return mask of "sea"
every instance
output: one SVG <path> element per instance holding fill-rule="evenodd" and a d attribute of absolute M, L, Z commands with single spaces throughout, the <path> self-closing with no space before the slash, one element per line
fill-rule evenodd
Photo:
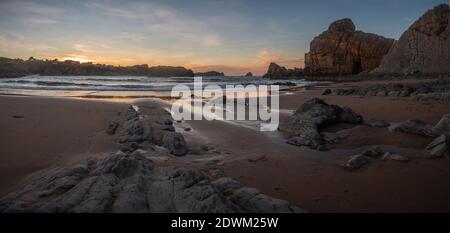
<path fill-rule="evenodd" d="M 0 94 L 15 95 L 46 96 L 75 97 L 98 98 L 103 98 L 126 97 L 130 98 L 149 97 L 162 97 L 169 96 L 173 87 L 178 84 L 183 84 L 193 89 L 194 84 L 194 77 L 151 77 L 129 76 L 49 76 L 31 75 L 29 76 L 14 78 L 0 78 Z M 279 84 L 291 87 L 300 86 L 298 87 L 313 85 L 318 82 L 299 80 L 272 80 L 259 77 L 225 76 L 227 77 L 202 77 L 202 81 L 203 87 L 212 84 L 223 88 L 227 85 L 264 85 Z"/>

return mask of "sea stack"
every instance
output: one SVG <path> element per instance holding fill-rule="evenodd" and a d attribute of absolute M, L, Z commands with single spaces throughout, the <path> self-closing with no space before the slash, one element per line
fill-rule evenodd
<path fill-rule="evenodd" d="M 305 55 L 305 70 L 312 74 L 323 75 L 346 75 L 357 74 L 364 71 L 369 71 L 378 67 L 383 57 L 389 51 L 395 40 L 390 39 L 370 33 L 366 33 L 361 31 L 357 31 L 355 26 L 351 19 L 345 18 L 334 22 L 329 25 L 328 29 L 312 40 L 310 44 L 310 52 Z"/>
<path fill-rule="evenodd" d="M 303 69 L 297 68 L 292 69 L 288 69 L 273 62 L 271 62 L 266 73 L 266 74 L 263 75 L 263 78 L 276 79 L 282 79 L 299 78 L 304 76 L 304 72 Z"/>
<path fill-rule="evenodd" d="M 408 28 L 409 29 L 403 33 L 399 40 L 397 41 L 383 60 L 380 66 L 373 72 L 383 74 L 396 74 L 401 75 L 418 74 L 433 75 L 450 73 L 450 12 L 449 5 L 445 4 L 441 4 L 428 11 Z"/>

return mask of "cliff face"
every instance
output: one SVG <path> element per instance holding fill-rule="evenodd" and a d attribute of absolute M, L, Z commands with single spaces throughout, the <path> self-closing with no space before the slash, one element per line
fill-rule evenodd
<path fill-rule="evenodd" d="M 304 76 L 304 73 L 302 69 L 296 68 L 292 69 L 288 69 L 273 62 L 269 65 L 267 73 L 262 77 L 264 78 L 277 79 L 283 79 L 298 78 Z"/>
<path fill-rule="evenodd" d="M 182 67 L 161 66 L 149 67 L 145 64 L 132 66 L 116 66 L 100 64 L 86 63 L 81 63 L 77 61 L 62 61 L 62 62 L 55 60 L 40 60 L 31 58 L 28 60 L 0 58 L 0 78 L 11 77 L 18 77 L 32 74 L 47 75 L 51 76 L 60 75 L 88 75 L 111 76 L 123 75 L 140 76 L 163 77 L 170 77 L 174 76 L 183 77 L 193 77 L 194 75 L 192 71 Z"/>
<path fill-rule="evenodd" d="M 344 75 L 357 74 L 364 71 L 369 71 L 374 69 L 379 66 L 383 57 L 389 50 L 394 43 L 394 39 L 389 39 L 373 34 L 360 31 L 356 31 L 356 28 L 351 19 L 342 19 L 332 23 L 327 30 L 312 40 L 310 44 L 310 52 L 305 55 L 305 69 L 312 74 L 325 75 Z"/>
<path fill-rule="evenodd" d="M 427 12 L 413 24 L 402 35 L 382 61 L 380 67 L 375 70 L 374 73 L 409 74 L 419 73 L 424 74 L 450 74 L 450 10 L 448 4 L 442 4 Z"/>

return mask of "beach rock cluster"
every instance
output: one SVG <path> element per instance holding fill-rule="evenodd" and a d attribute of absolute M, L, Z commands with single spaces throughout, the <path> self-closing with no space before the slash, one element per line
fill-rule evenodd
<path fill-rule="evenodd" d="M 333 95 L 346 96 L 351 95 L 362 96 L 371 97 L 369 96 L 394 97 L 409 97 L 413 100 L 422 101 L 428 101 L 432 100 L 437 101 L 450 101 L 450 79 L 444 78 L 445 79 L 423 82 L 405 84 L 399 83 L 377 84 L 361 87 L 342 89 L 325 89 L 322 95 Z"/>
<path fill-rule="evenodd" d="M 416 21 L 402 34 L 400 38 L 393 46 L 383 59 L 380 65 L 373 73 L 411 75 L 412 74 L 426 74 L 430 75 L 443 74 L 450 74 L 450 9 L 448 4 L 441 4 L 428 11 Z"/>
<path fill-rule="evenodd" d="M 312 74 L 321 75 L 349 75 L 372 70 L 379 66 L 384 55 L 387 54 L 395 40 L 382 37 L 374 34 L 357 31 L 355 26 L 351 19 L 345 18 L 334 22 L 329 25 L 328 30 L 322 33 L 311 41 L 310 46 L 310 51 L 305 54 L 305 70 Z"/>
<path fill-rule="evenodd" d="M 0 213 L 7 213 L 25 212 L 30 213 L 90 213 L 94 212 L 105 213 L 167 212 L 171 213 L 192 212 L 248 213 L 273 212 L 305 212 L 305 211 L 285 201 L 270 197 L 253 188 L 245 187 L 233 179 L 221 176 L 213 180 L 202 172 L 193 168 L 177 166 L 158 166 L 152 159 L 166 156 L 165 151 L 153 149 L 154 144 L 163 146 L 171 153 L 175 155 L 184 155 L 187 151 L 187 147 L 181 134 L 176 133 L 170 115 L 161 107 L 149 104 L 144 106 L 131 106 L 127 109 L 125 122 L 121 123 L 117 130 L 121 133 L 119 140 L 121 147 L 117 152 L 87 159 L 70 166 L 49 168 L 33 175 L 31 179 L 17 190 L 5 196 L 0 199 Z"/>
<path fill-rule="evenodd" d="M 360 115 L 354 112 L 349 107 L 341 107 L 334 105 L 330 105 L 318 98 L 314 98 L 307 101 L 298 109 L 294 113 L 287 121 L 281 123 L 279 129 L 293 135 L 288 139 L 287 143 L 298 146 L 307 146 L 314 149 L 324 149 L 320 146 L 327 143 L 324 137 L 319 131 L 319 128 L 328 125 L 340 123 L 345 123 L 360 124 L 363 119 Z"/>
<path fill-rule="evenodd" d="M 299 78 L 305 75 L 303 69 L 297 68 L 292 69 L 288 69 L 283 66 L 279 66 L 278 64 L 272 62 L 269 66 L 267 72 L 263 76 L 263 78 L 278 79 L 282 79 Z"/>
<path fill-rule="evenodd" d="M 443 156 L 447 152 L 449 144 L 448 138 L 450 135 L 450 114 L 445 114 L 441 119 L 435 126 L 430 125 L 420 120 L 410 120 L 394 124 L 390 128 L 390 130 L 405 133 L 414 134 L 434 138 L 434 140 L 425 148 L 426 154 L 427 152 L 429 158 L 439 158 Z"/>
<path fill-rule="evenodd" d="M 343 164 L 341 166 L 345 169 L 351 171 L 355 171 L 367 165 L 373 160 L 381 159 L 384 161 L 389 161 L 407 162 L 411 160 L 406 156 L 393 153 L 392 153 L 388 151 L 383 151 L 380 147 L 376 146 L 372 146 L 364 151 L 363 153 L 355 155 L 348 157 L 347 161 Z"/>
<path fill-rule="evenodd" d="M 124 153 L 120 151 L 101 159 L 89 159 L 69 167 L 58 167 L 47 171 L 24 187 L 0 199 L 0 213 L 23 212 L 48 213 L 93 212 L 198 212 L 295 212 L 303 212 L 305 211 L 288 203 L 288 202 L 270 197 L 261 193 L 255 189 L 241 186 L 238 182 L 229 178 L 222 178 L 212 181 L 201 172 L 190 168 L 180 167 L 158 167 L 142 153 Z"/>
<path fill-rule="evenodd" d="M 401 132 L 406 133 L 419 135 L 428 137 L 432 137 L 436 135 L 432 132 L 432 126 L 427 124 L 424 122 L 420 120 L 414 119 L 416 120 L 409 120 L 392 125 L 390 129 L 393 131 Z"/>

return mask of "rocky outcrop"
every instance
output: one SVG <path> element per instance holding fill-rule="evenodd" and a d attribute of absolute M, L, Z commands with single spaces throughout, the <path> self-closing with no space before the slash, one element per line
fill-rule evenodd
<path fill-rule="evenodd" d="M 319 132 L 319 128 L 327 125 L 341 123 L 351 123 L 358 124 L 362 122 L 362 117 L 347 107 L 341 107 L 334 105 L 329 105 L 322 100 L 317 98 L 314 98 L 307 101 L 298 109 L 295 112 L 286 122 L 281 122 L 279 129 L 282 131 L 292 134 L 292 138 L 288 139 L 287 143 L 298 146 L 308 146 L 313 149 L 318 149 L 319 145 L 324 145 L 326 141 L 323 135 Z"/>
<path fill-rule="evenodd" d="M 149 152 L 145 155 L 138 153 L 129 154 L 118 152 L 101 159 L 90 159 L 69 167 L 60 167 L 49 170 L 18 191 L 11 193 L 0 200 L 0 212 L 36 212 L 40 213 L 101 212 L 195 212 L 218 212 L 222 213 L 237 212 L 304 212 L 303 210 L 292 205 L 285 201 L 269 197 L 255 189 L 241 186 L 238 182 L 228 178 L 222 178 L 212 181 L 201 172 L 190 168 L 178 167 L 158 167 L 146 156 L 156 156 Z"/>
<path fill-rule="evenodd" d="M 389 52 L 384 58 L 380 66 L 373 73 L 392 74 L 428 74 L 432 75 L 439 74 L 450 74 L 450 10 L 448 4 L 442 4 L 429 11 L 410 26 L 408 30 L 404 32 L 398 41 L 394 45 Z"/>
<path fill-rule="evenodd" d="M 425 122 L 415 119 L 417 120 L 410 120 L 399 123 L 392 125 L 390 129 L 394 131 L 405 133 L 421 135 L 421 136 L 432 137 L 436 135 L 432 132 L 432 126 L 425 123 Z"/>
<path fill-rule="evenodd" d="M 253 76 L 252 72 L 249 72 L 245 74 L 244 77 L 253 77 Z"/>
<path fill-rule="evenodd" d="M 243 186 L 231 178 L 223 177 L 212 179 L 202 172 L 193 168 L 182 166 L 159 166 L 153 161 L 168 155 L 155 144 L 166 148 L 169 153 L 176 155 L 183 155 L 188 151 L 182 134 L 176 133 L 169 113 L 159 106 L 147 104 L 128 108 L 125 122 L 121 122 L 118 127 L 113 123 L 116 132 L 120 132 L 119 142 L 121 146 L 120 151 L 81 161 L 71 166 L 50 168 L 37 173 L 17 190 L 5 196 L 0 199 L 0 213 L 13 213 L 17 212 L 38 213 L 67 213 L 80 212 L 87 213 L 98 212 L 102 213 L 145 212 L 201 212 L 240 213 L 305 212 L 305 211 L 284 201 L 265 195 L 256 189 Z"/>
<path fill-rule="evenodd" d="M 17 59 L 12 59 L 1 57 L 0 58 L 0 78 L 8 78 L 19 77 L 29 75 L 31 74 L 25 66 L 23 65 L 21 60 Z"/>
<path fill-rule="evenodd" d="M 183 136 L 180 133 L 176 132 L 172 122 L 170 114 L 161 108 L 152 108 L 147 110 L 145 106 L 141 106 L 139 114 L 135 109 L 135 107 L 130 107 L 127 111 L 127 120 L 124 124 L 122 133 L 119 139 L 120 147 L 123 152 L 132 152 L 140 148 L 140 143 L 149 142 L 164 147 L 172 154 L 178 156 L 183 156 L 189 151 Z"/>
<path fill-rule="evenodd" d="M 205 72 L 197 72 L 193 75 L 201 77 L 216 76 L 224 76 L 226 75 L 222 72 L 212 71 L 209 71 Z"/>
<path fill-rule="evenodd" d="M 90 62 L 84 63 L 68 60 L 64 61 L 52 60 L 40 60 L 32 57 L 27 60 L 17 59 L 0 58 L 0 78 L 9 77 L 19 77 L 34 74 L 54 76 L 59 75 L 85 75 L 108 76 L 128 75 L 137 76 L 164 77 L 193 77 L 194 75 L 192 71 L 183 67 L 161 66 L 150 67 L 146 64 L 130 66 L 116 66 L 101 64 L 94 64 Z"/>
<path fill-rule="evenodd" d="M 395 40 L 389 39 L 373 34 L 360 31 L 356 31 L 356 28 L 351 19 L 346 18 L 334 22 L 329 26 L 328 30 L 322 33 L 311 41 L 310 46 L 310 51 L 305 54 L 305 70 L 315 75 L 346 75 L 357 74 L 364 71 L 369 71 L 378 67 L 384 55 L 388 52 Z"/>
<path fill-rule="evenodd" d="M 350 88 L 342 89 L 326 89 L 321 95 L 342 95 L 344 96 L 349 95 L 364 96 L 371 97 L 369 96 L 388 97 L 410 97 L 410 99 L 420 101 L 450 101 L 450 79 L 446 78 L 441 78 L 443 79 L 433 81 L 413 83 L 395 83 L 381 84 L 369 85 L 361 87 Z"/>
<path fill-rule="evenodd" d="M 267 73 L 263 75 L 263 78 L 278 79 L 284 79 L 299 78 L 304 76 L 304 72 L 302 69 L 296 68 L 292 69 L 288 69 L 273 62 L 269 65 Z"/>
<path fill-rule="evenodd" d="M 167 66 L 155 66 L 149 68 L 147 76 L 156 77 L 193 77 L 194 75 L 193 71 L 180 66 L 179 67 Z"/>

